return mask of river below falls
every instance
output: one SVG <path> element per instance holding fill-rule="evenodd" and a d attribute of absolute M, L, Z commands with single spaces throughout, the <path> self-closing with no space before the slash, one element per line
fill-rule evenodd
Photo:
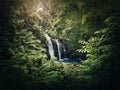
<path fill-rule="evenodd" d="M 62 58 L 64 59 L 59 59 L 59 62 L 65 62 L 70 63 L 77 62 L 81 62 L 82 60 L 82 58 L 71 58 L 73 59 L 67 58 Z"/>

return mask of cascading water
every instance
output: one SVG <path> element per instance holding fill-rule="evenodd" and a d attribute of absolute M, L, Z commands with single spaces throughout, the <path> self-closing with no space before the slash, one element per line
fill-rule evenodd
<path fill-rule="evenodd" d="M 44 35 L 48 43 L 48 46 L 50 58 L 51 58 L 55 57 L 54 52 L 53 45 L 50 37 L 47 33 L 43 32 Z"/>
<path fill-rule="evenodd" d="M 59 60 L 61 59 L 61 53 L 60 48 L 60 44 L 58 40 L 59 39 L 55 39 L 57 46 L 58 50 Z"/>
<path fill-rule="evenodd" d="M 79 62 L 83 59 L 79 58 L 71 59 L 70 58 L 66 58 L 66 51 L 65 47 L 63 47 L 64 53 L 64 57 L 65 58 L 61 59 L 61 47 L 59 42 L 58 39 L 55 39 L 55 41 L 57 45 L 59 58 L 59 62 L 69 62 L 70 63 Z M 54 52 L 53 45 L 50 37 L 47 33 L 43 32 L 44 35 L 48 43 L 48 46 L 50 58 L 51 59 L 55 57 Z"/>
<path fill-rule="evenodd" d="M 66 51 L 65 46 L 63 47 L 64 53 L 64 58 L 66 58 Z"/>

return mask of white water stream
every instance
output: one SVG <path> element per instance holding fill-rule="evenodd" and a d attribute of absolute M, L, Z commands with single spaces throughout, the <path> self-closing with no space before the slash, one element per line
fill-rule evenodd
<path fill-rule="evenodd" d="M 53 45 L 50 37 L 47 33 L 43 32 L 46 39 L 48 43 L 48 47 L 50 58 L 51 58 L 55 57 L 54 52 Z"/>

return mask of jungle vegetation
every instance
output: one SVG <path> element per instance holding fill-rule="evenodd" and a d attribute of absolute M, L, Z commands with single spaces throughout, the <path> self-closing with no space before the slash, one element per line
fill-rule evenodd
<path fill-rule="evenodd" d="M 120 89 L 119 85 L 120 81 L 120 58 L 119 60 L 120 49 L 120 0 L 0 0 L 0 90 L 108 90 L 118 90 Z M 50 59 L 48 53 L 47 42 L 43 34 L 43 31 L 47 33 L 52 37 L 58 39 L 66 46 L 68 58 L 73 58 L 80 57 L 84 59 L 79 63 L 55 63 L 58 61 L 58 57 Z M 42 9 L 38 6 L 43 6 L 43 10 L 41 11 L 38 9 Z"/>

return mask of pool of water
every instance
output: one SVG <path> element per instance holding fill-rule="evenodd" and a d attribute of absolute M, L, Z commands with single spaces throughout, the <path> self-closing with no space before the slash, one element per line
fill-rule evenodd
<path fill-rule="evenodd" d="M 59 62 L 65 62 L 70 63 L 77 62 L 81 62 L 82 60 L 82 58 L 72 58 L 74 59 L 66 58 L 62 58 L 64 59 L 60 59 Z"/>

